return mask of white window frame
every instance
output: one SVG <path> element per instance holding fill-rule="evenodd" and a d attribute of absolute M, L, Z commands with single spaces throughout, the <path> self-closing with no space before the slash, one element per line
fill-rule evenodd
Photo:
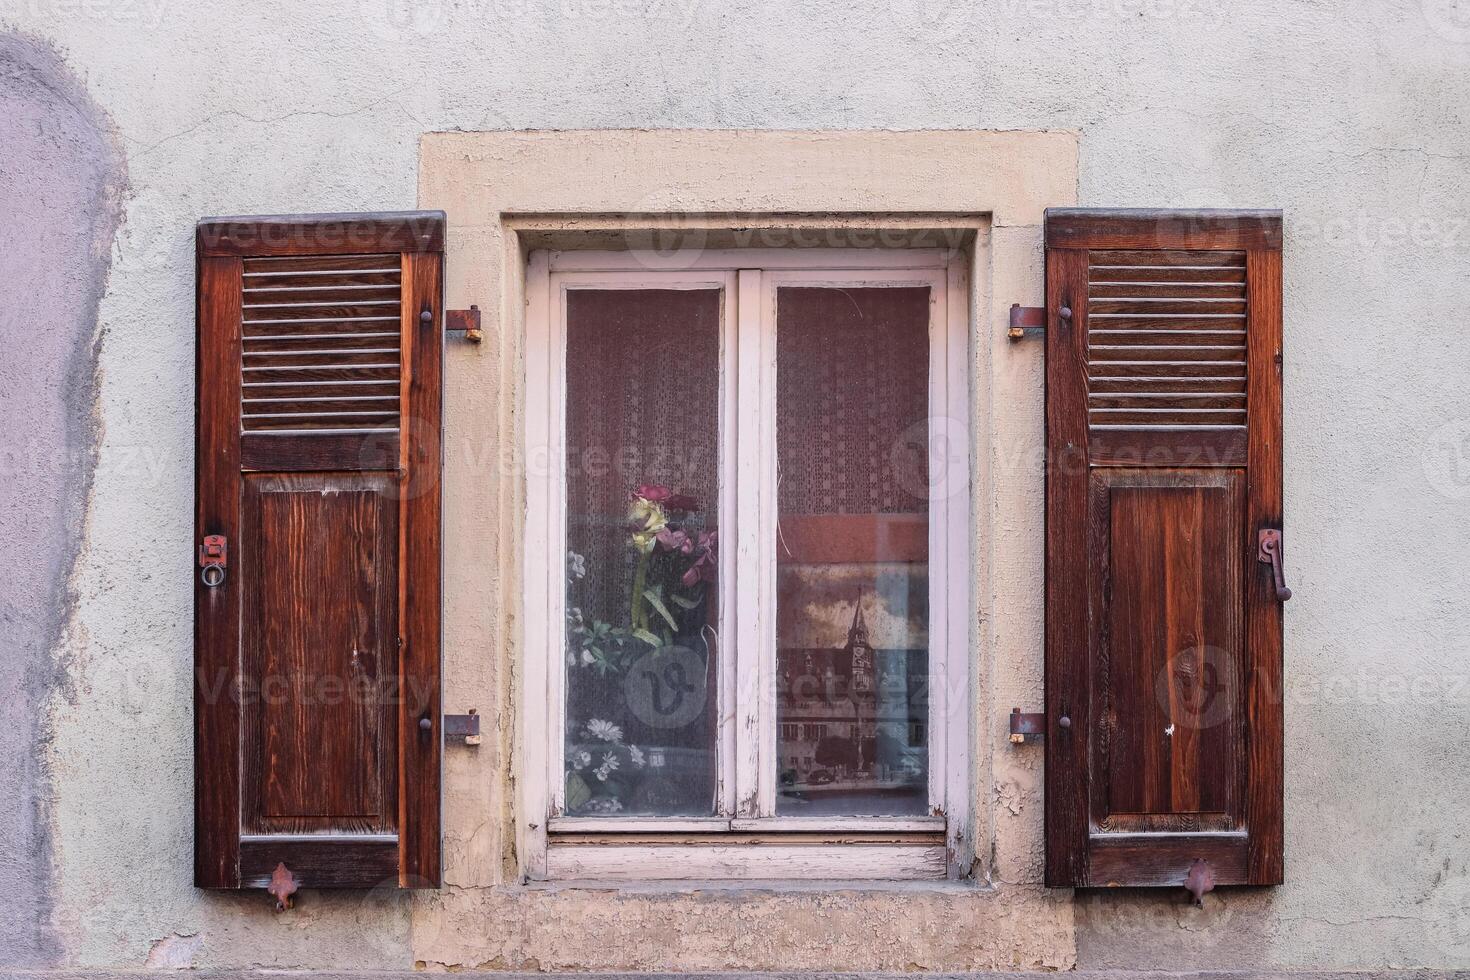
<path fill-rule="evenodd" d="M 659 254 L 621 251 L 534 251 L 527 264 L 526 415 L 527 500 L 522 734 L 526 777 L 520 804 L 531 852 L 522 856 L 523 873 L 530 879 L 792 878 L 889 879 L 963 877 L 971 865 L 973 730 L 970 652 L 971 564 L 968 255 L 949 249 L 812 249 L 705 250 Z M 720 611 L 716 815 L 706 818 L 564 817 L 565 419 L 566 294 L 578 289 L 721 289 L 720 514 L 735 531 L 720 553 Z M 780 817 L 775 814 L 777 741 L 775 599 L 776 592 L 775 353 L 776 296 L 780 287 L 930 286 L 929 718 L 929 814 L 909 817 Z M 841 839 L 868 834 L 859 852 Z"/>

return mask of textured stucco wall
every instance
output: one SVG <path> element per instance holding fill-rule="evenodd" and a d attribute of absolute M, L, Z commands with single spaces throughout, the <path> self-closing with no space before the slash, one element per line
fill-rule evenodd
<path fill-rule="evenodd" d="M 67 580 L 80 550 L 98 426 L 94 408 L 97 361 L 97 308 L 107 276 L 113 234 L 121 212 L 122 160 L 106 119 L 51 47 L 35 39 L 0 33 L 0 329 L 0 529 L 0 783 L 0 936 L 5 937 L 4 961 L 36 966 L 57 958 L 63 941 L 53 930 L 53 858 L 42 741 L 48 692 L 68 689 L 62 635 L 77 599 Z"/>
<path fill-rule="evenodd" d="M 715 3 L 711 0 L 344 0 L 338 3 L 185 4 L 179 0 L 13 0 L 1 8 L 0 131 L 5 271 L 14 268 L 10 241 L 68 213 L 74 230 L 52 240 L 41 273 L 2 277 L 4 397 L 36 404 L 34 390 L 80 377 L 81 392 L 20 416 L 5 401 L 6 443 L 52 428 L 43 446 L 82 445 L 81 461 L 54 468 L 50 492 L 5 472 L 4 519 L 7 682 L 3 807 L 6 959 L 96 964 L 411 965 L 416 932 L 438 922 L 398 896 L 315 896 L 289 917 L 270 916 L 259 896 L 204 896 L 190 889 L 190 577 L 192 470 L 192 223 L 199 214 L 403 208 L 417 204 L 419 138 L 424 131 L 540 128 L 1055 129 L 1079 133 L 1081 204 L 1279 206 L 1286 208 L 1286 552 L 1296 594 L 1287 612 L 1287 885 L 1273 891 L 1212 896 L 1200 912 L 1162 895 L 1099 893 L 1076 902 L 1075 955 L 1082 966 L 1470 966 L 1470 881 L 1463 801 L 1470 796 L 1466 638 L 1470 633 L 1470 380 L 1462 312 L 1470 305 L 1469 14 L 1456 0 L 1196 4 L 1193 0 L 1004 0 L 992 5 L 904 0 Z M 660 924 L 652 899 L 575 896 L 485 907 L 486 936 L 458 947 L 461 962 L 498 964 L 505 934 L 550 966 L 608 962 L 586 935 L 536 932 L 515 910 L 578 901 L 619 937 Z M 698 937 L 652 932 L 670 966 L 723 963 Z M 106 269 L 112 193 L 125 169 L 128 189 L 96 323 L 85 310 Z M 82 548 L 74 566 L 88 443 L 99 432 Z M 929 951 L 973 934 L 981 948 L 997 923 L 958 920 Z M 51 860 L 12 857 L 12 831 L 43 847 L 49 836 Z M 873 950 L 836 949 L 826 966 L 863 965 Z M 42 315 L 59 335 L 43 351 L 31 330 Z M 997 820 L 1014 819 L 1012 790 L 998 786 Z M 14 486 L 53 517 L 16 510 Z M 505 900 L 452 893 L 418 903 Z M 59 581 L 70 565 L 74 612 Z M 1023 520 L 995 533 L 1028 534 Z"/>

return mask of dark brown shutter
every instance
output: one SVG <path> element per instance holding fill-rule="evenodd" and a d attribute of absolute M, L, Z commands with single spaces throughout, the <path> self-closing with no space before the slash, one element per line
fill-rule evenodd
<path fill-rule="evenodd" d="M 203 887 L 262 887 L 283 862 L 302 887 L 436 886 L 440 879 L 440 460 L 443 213 L 210 218 L 197 226 L 197 546 L 204 550 L 196 567 L 196 884 Z M 218 563 L 223 544 L 224 581 L 204 565 Z"/>
<path fill-rule="evenodd" d="M 1281 221 L 1279 212 L 1065 210 L 1046 213 L 1047 368 L 1046 583 L 1046 881 L 1051 886 L 1181 885 L 1196 858 L 1209 862 L 1217 884 L 1274 884 L 1282 878 L 1282 612 L 1270 565 L 1258 561 L 1259 533 L 1282 528 L 1281 365 Z"/>

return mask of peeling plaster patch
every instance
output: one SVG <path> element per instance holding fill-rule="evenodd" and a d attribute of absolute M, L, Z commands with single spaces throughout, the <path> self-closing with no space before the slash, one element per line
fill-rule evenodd
<path fill-rule="evenodd" d="M 109 268 L 112 240 L 120 219 L 124 166 L 107 120 L 52 47 L 19 34 L 0 32 L 0 215 L 0 378 L 0 464 L 5 488 L 0 503 L 0 622 L 5 670 L 0 676 L 0 894 L 0 964 L 41 965 L 57 961 L 61 944 L 51 921 L 51 839 L 41 747 L 46 737 L 43 714 L 47 691 L 59 681 L 58 645 L 76 601 L 67 581 L 81 546 L 96 445 L 97 311 Z"/>
<path fill-rule="evenodd" d="M 192 969 L 194 958 L 203 945 L 203 935 L 196 933 L 187 935 L 175 934 L 155 941 L 144 964 L 144 968 L 161 970 L 176 969 Z"/>

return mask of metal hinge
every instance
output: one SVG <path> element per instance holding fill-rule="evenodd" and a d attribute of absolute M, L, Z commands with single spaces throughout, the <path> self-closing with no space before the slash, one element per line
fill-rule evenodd
<path fill-rule="evenodd" d="M 1018 304 L 1012 304 L 1010 308 L 1008 338 L 1015 340 L 1021 339 L 1029 333 L 1039 335 L 1045 333 L 1046 311 L 1044 307 L 1024 307 Z"/>
<path fill-rule="evenodd" d="M 474 343 L 480 343 L 483 338 L 481 326 L 481 311 L 477 305 L 472 304 L 468 310 L 446 310 L 445 330 L 449 333 L 463 332 L 465 340 Z"/>
<path fill-rule="evenodd" d="M 1018 707 L 1013 709 L 1010 715 L 1010 741 L 1014 743 L 1022 743 L 1031 740 L 1039 739 L 1044 736 L 1046 725 L 1046 713 L 1023 713 Z"/>
<path fill-rule="evenodd" d="M 442 718 L 444 736 L 446 740 L 452 738 L 462 738 L 466 745 L 478 745 L 482 743 L 480 719 L 476 709 L 472 709 L 466 714 L 445 714 Z"/>

